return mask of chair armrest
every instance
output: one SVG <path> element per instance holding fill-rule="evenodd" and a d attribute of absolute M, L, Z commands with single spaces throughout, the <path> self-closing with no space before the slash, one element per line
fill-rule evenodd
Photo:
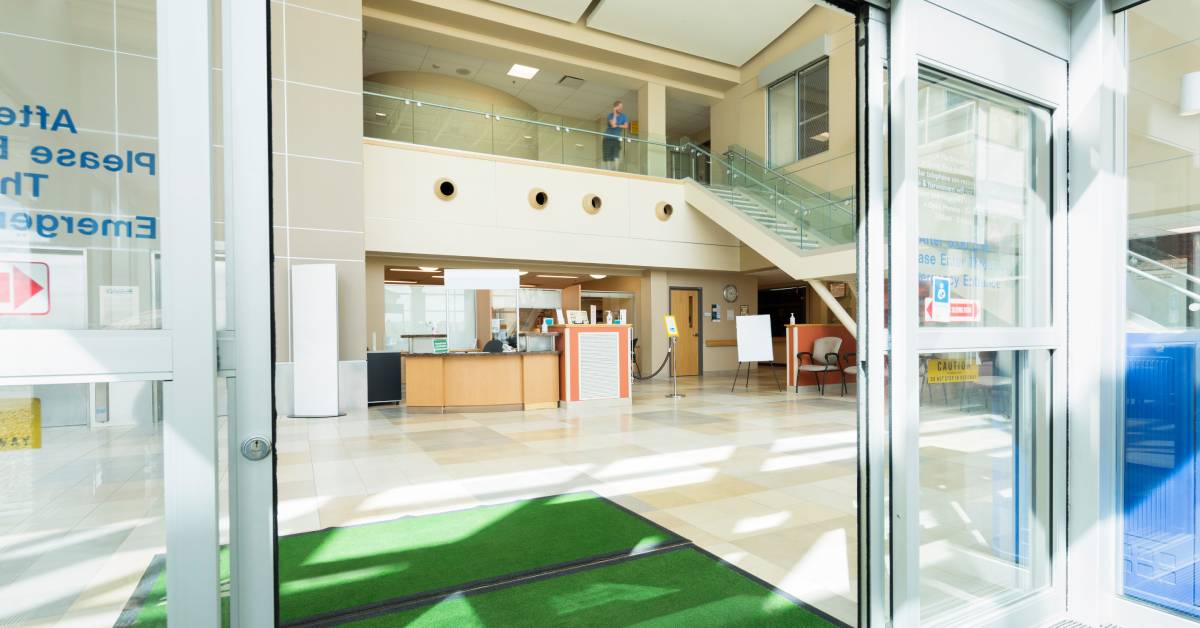
<path fill-rule="evenodd" d="M 826 365 L 827 367 L 831 367 L 840 368 L 840 356 L 836 353 L 831 352 L 825 355 Z"/>
<path fill-rule="evenodd" d="M 804 356 L 808 356 L 810 364 L 815 364 L 812 353 L 808 352 L 800 352 L 796 354 L 797 360 L 797 365 L 802 365 Z"/>
<path fill-rule="evenodd" d="M 843 358 L 845 366 L 852 366 L 856 365 L 856 352 L 850 352 L 841 357 Z"/>

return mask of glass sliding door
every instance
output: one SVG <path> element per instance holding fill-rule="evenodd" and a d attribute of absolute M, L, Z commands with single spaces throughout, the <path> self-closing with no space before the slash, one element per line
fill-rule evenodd
<path fill-rule="evenodd" d="M 1000 605 L 1043 588 L 1049 581 L 1049 469 L 1047 465 L 1053 379 L 1050 351 L 1044 349 L 923 352 L 920 357 L 919 428 L 921 623 L 959 615 L 980 604 Z M 918 239 L 920 329 L 1036 328 L 1050 323 L 1051 244 L 1049 111 L 928 68 L 920 73 L 918 124 Z M 985 335 L 959 340 L 985 346 L 991 343 Z"/>
<path fill-rule="evenodd" d="M 1065 167 L 1061 105 L 1065 102 L 1066 66 L 1062 60 L 984 26 L 986 14 L 970 21 L 933 3 L 916 1 L 897 9 L 893 23 L 891 278 L 891 332 L 893 600 L 896 626 L 1034 625 L 1065 607 L 1063 521 L 1065 394 L 1065 283 L 1065 235 L 1060 227 Z"/>

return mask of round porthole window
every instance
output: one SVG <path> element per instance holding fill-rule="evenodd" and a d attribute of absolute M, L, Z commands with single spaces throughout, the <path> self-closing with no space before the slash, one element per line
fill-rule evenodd
<path fill-rule="evenodd" d="M 602 206 L 602 200 L 597 194 L 586 194 L 583 199 L 583 209 L 590 214 L 595 214 L 599 212 Z"/>
<path fill-rule="evenodd" d="M 666 202 L 659 202 L 656 207 L 656 216 L 661 221 L 668 221 L 672 216 L 674 211 L 673 204 Z"/>
<path fill-rule="evenodd" d="M 535 209 L 545 209 L 548 205 L 549 200 L 548 193 L 542 189 L 538 188 L 534 188 L 529 192 L 528 199 L 530 206 Z"/>
<path fill-rule="evenodd" d="M 438 180 L 435 184 L 435 193 L 438 198 L 447 201 L 451 200 L 456 196 L 457 188 L 454 182 L 448 179 L 443 178 Z"/>

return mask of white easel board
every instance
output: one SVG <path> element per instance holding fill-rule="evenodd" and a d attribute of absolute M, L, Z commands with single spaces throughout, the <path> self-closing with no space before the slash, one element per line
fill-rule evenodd
<path fill-rule="evenodd" d="M 773 346 L 769 315 L 756 315 L 754 316 L 736 316 L 736 323 L 738 362 L 764 362 L 773 361 Z"/>

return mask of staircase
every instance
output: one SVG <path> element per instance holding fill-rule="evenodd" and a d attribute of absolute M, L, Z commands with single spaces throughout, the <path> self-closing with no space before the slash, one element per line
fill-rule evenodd
<path fill-rule="evenodd" d="M 806 233 L 797 224 L 782 218 L 746 194 L 732 188 L 721 186 L 709 186 L 709 190 L 716 196 L 744 214 L 752 218 L 757 222 L 764 225 L 772 232 L 800 249 L 815 249 L 823 244 Z"/>

